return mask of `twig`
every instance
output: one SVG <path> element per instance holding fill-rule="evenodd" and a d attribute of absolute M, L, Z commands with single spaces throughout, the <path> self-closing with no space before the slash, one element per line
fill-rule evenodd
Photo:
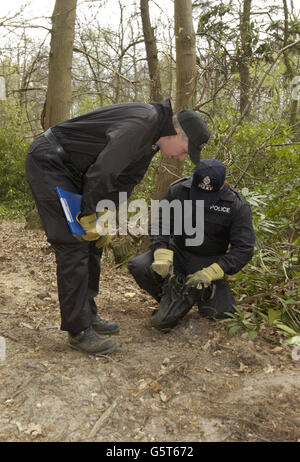
<path fill-rule="evenodd" d="M 238 184 L 245 175 L 251 164 L 259 152 L 264 148 L 265 148 L 268 141 L 268 140 L 272 138 L 280 122 L 280 120 L 278 120 L 278 121 L 272 132 L 256 149 L 248 161 L 246 166 L 244 170 L 234 185 L 234 187 L 237 187 Z"/>
<path fill-rule="evenodd" d="M 14 337 L 9 334 L 4 333 L 4 334 L 1 335 L 6 338 L 7 338 L 16 342 L 17 342 L 20 340 Z"/>
<path fill-rule="evenodd" d="M 88 438 L 93 438 L 97 433 L 103 425 L 106 420 L 111 416 L 118 402 L 119 398 L 119 396 L 112 404 L 109 408 L 106 409 L 106 410 L 97 421 L 91 431 L 88 436 Z"/>
<path fill-rule="evenodd" d="M 183 360 L 164 372 L 158 377 L 157 377 L 154 379 L 149 383 L 147 385 L 144 389 L 138 392 L 135 396 L 136 397 L 140 396 L 142 394 L 154 384 L 161 381 L 163 379 L 169 374 L 171 373 L 178 368 L 183 364 L 187 364 L 189 362 L 194 360 L 198 355 L 198 353 L 191 357 L 193 358 Z"/>
<path fill-rule="evenodd" d="M 269 144 L 265 146 L 267 147 L 275 147 L 288 146 L 299 145 L 300 143 L 300 142 L 292 142 L 294 143 L 290 143 L 274 144 Z"/>
<path fill-rule="evenodd" d="M 201 109 L 197 109 L 197 111 L 202 113 L 206 115 L 210 120 L 212 123 L 214 131 L 215 129 L 215 124 L 214 120 L 211 115 L 207 112 Z"/>
<path fill-rule="evenodd" d="M 179 179 L 182 177 L 180 176 L 179 176 L 170 170 L 164 165 L 162 166 L 164 170 L 175 177 L 175 178 Z"/>
<path fill-rule="evenodd" d="M 194 111 L 199 111 L 200 108 L 205 105 L 214 100 L 214 99 L 219 92 L 229 83 L 230 79 L 230 77 L 226 82 L 221 85 L 215 92 L 211 98 L 201 103 L 196 103 L 196 104 L 193 108 Z"/>
<path fill-rule="evenodd" d="M 133 85 L 137 83 L 139 82 L 134 82 L 129 79 L 121 74 L 119 72 L 103 63 L 104 62 L 101 62 L 96 58 L 83 50 L 82 50 L 78 48 L 74 47 L 72 51 L 80 53 L 92 59 L 105 68 L 117 75 L 124 80 Z"/>
<path fill-rule="evenodd" d="M 265 297 L 272 294 L 272 291 L 266 291 L 268 292 L 264 292 L 257 294 L 252 295 L 244 298 L 239 301 L 240 303 L 245 304 L 243 303 L 248 303 L 256 299 L 256 298 Z"/>
<path fill-rule="evenodd" d="M 100 385 L 103 392 L 108 399 L 111 399 L 111 397 L 106 391 L 102 381 L 99 375 L 96 375 L 96 377 Z"/>
<path fill-rule="evenodd" d="M 28 380 L 24 382 L 17 387 L 17 391 L 12 395 L 11 399 L 15 399 L 26 387 L 34 378 L 36 376 L 32 375 Z"/>
<path fill-rule="evenodd" d="M 96 357 L 97 358 L 102 358 L 107 360 L 107 362 L 113 362 L 113 363 L 118 365 L 116 366 L 126 369 L 131 370 L 131 366 L 128 366 L 118 361 L 117 361 L 110 356 L 108 355 L 101 354 L 97 354 Z M 118 338 L 122 338 L 123 337 L 119 335 Z"/>

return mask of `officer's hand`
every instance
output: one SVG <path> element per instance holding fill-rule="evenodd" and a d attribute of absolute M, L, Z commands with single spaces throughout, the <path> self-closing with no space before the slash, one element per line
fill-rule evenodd
<path fill-rule="evenodd" d="M 222 279 L 224 276 L 224 272 L 220 266 L 216 263 L 213 263 L 212 265 L 187 276 L 186 284 L 189 286 L 193 286 L 198 288 L 200 289 L 203 283 L 206 288 L 211 282 L 215 280 Z"/>
<path fill-rule="evenodd" d="M 107 248 L 109 245 L 112 239 L 110 234 L 107 234 L 99 238 L 95 244 L 96 248 Z"/>
<path fill-rule="evenodd" d="M 81 236 L 83 239 L 89 241 L 93 241 L 99 239 L 100 235 L 96 228 L 97 222 L 97 217 L 96 213 L 92 213 L 92 214 L 86 216 L 80 217 L 80 213 L 79 212 L 76 216 L 77 223 L 78 222 L 81 226 L 86 234 Z"/>
<path fill-rule="evenodd" d="M 82 239 L 88 241 L 102 240 L 103 243 L 109 239 L 103 239 L 108 235 L 111 230 L 108 225 L 115 225 L 115 220 L 116 212 L 108 210 L 104 210 L 103 212 L 99 212 L 84 216 L 80 217 L 80 213 L 77 214 L 76 219 L 86 233 L 85 235 L 82 235 Z M 97 242 L 97 247 L 103 247 L 106 246 L 101 244 Z"/>
<path fill-rule="evenodd" d="M 173 251 L 168 249 L 161 248 L 156 250 L 155 249 L 153 256 L 154 256 L 154 260 L 151 266 L 152 270 L 159 274 L 162 278 L 166 278 L 169 274 L 171 274 L 173 266 L 173 256 L 174 252 Z"/>

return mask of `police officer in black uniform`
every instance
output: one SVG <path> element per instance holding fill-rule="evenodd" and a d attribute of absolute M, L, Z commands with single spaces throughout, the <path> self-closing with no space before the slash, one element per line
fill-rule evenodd
<path fill-rule="evenodd" d="M 26 163 L 26 174 L 48 239 L 56 254 L 58 291 L 61 314 L 61 329 L 69 333 L 69 345 L 73 348 L 89 354 L 105 354 L 115 350 L 116 344 L 115 340 L 102 336 L 117 333 L 120 327 L 114 322 L 108 322 L 98 316 L 94 298 L 98 293 L 100 273 L 100 259 L 107 236 L 103 236 L 98 227 L 97 203 L 102 200 L 112 200 L 118 206 L 119 192 L 125 192 L 130 195 L 135 185 L 141 181 L 155 153 L 160 150 L 163 157 L 174 157 L 183 161 L 188 153 L 195 164 L 199 163 L 201 146 L 209 140 L 209 131 L 205 123 L 196 112 L 188 110 L 182 110 L 174 117 L 170 101 L 166 99 L 158 103 L 126 103 L 107 106 L 58 124 L 47 131 L 33 142 L 28 151 Z M 82 208 L 78 220 L 86 233 L 80 242 L 70 232 L 56 193 L 56 186 L 82 195 Z"/>
<path fill-rule="evenodd" d="M 197 200 L 204 201 L 204 239 L 200 245 L 187 245 L 192 236 L 185 235 L 184 229 L 180 235 L 173 234 L 175 214 L 170 214 L 170 223 L 159 224 L 159 232 L 155 235 L 150 236 L 151 242 L 149 251 L 132 259 L 128 264 L 128 268 L 140 287 L 152 295 L 159 302 L 161 298 L 164 281 L 172 272 L 182 274 L 186 277 L 186 285 L 192 287 L 206 287 L 207 294 L 214 294 L 212 298 L 203 296 L 198 303 L 199 310 L 202 315 L 211 318 L 221 319 L 227 317 L 226 312 L 234 312 L 234 298 L 228 283 L 224 278 L 225 274 L 232 275 L 241 270 L 252 258 L 255 241 L 255 236 L 252 224 L 252 217 L 249 204 L 243 197 L 225 181 L 226 169 L 223 163 L 214 159 L 202 159 L 199 165 L 195 167 L 193 177 L 184 178 L 174 182 L 168 188 L 163 199 L 168 201 L 179 200 L 182 204 L 182 212 L 184 208 L 184 201 L 192 201 L 192 217 L 194 226 Z M 168 225 L 170 230 L 169 235 L 163 235 L 162 229 L 168 229 Z M 211 283 L 215 284 L 215 290 L 211 292 Z M 158 218 L 162 221 L 162 213 Z"/>

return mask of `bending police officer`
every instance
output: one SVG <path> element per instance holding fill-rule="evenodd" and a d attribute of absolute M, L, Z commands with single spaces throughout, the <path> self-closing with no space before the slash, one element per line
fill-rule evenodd
<path fill-rule="evenodd" d="M 47 131 L 33 142 L 28 151 L 26 166 L 27 177 L 48 240 L 55 252 L 57 268 L 57 281 L 61 315 L 61 329 L 68 332 L 69 346 L 86 353 L 105 354 L 115 350 L 116 343 L 112 338 L 103 337 L 118 332 L 119 328 L 115 322 L 108 322 L 100 317 L 94 299 L 98 293 L 100 274 L 100 260 L 107 236 L 101 237 L 102 233 L 97 226 L 97 216 L 96 211 L 98 202 L 105 199 L 112 200 L 118 208 L 119 192 L 125 192 L 130 195 L 135 185 L 141 181 L 155 153 L 160 150 L 163 157 L 174 157 L 183 161 L 188 153 L 195 164 L 199 163 L 201 147 L 209 140 L 209 132 L 205 123 L 196 112 L 184 109 L 177 116 L 173 115 L 172 108 L 169 100 L 164 100 L 158 103 L 126 103 L 107 106 L 58 124 Z M 78 219 L 86 234 L 83 241 L 76 240 L 70 232 L 62 211 L 55 189 L 57 187 L 82 195 L 82 208 Z"/>

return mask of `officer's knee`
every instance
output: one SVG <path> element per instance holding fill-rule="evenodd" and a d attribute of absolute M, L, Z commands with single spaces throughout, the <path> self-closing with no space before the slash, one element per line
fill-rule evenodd
<path fill-rule="evenodd" d="M 127 268 L 129 271 L 133 276 L 136 274 L 137 270 L 137 266 L 134 260 L 136 259 L 134 259 L 130 260 L 127 264 Z"/>
<path fill-rule="evenodd" d="M 148 273 L 148 272 L 153 260 L 152 253 L 148 252 L 145 253 L 137 256 L 128 261 L 127 267 L 129 271 L 135 278 Z"/>

